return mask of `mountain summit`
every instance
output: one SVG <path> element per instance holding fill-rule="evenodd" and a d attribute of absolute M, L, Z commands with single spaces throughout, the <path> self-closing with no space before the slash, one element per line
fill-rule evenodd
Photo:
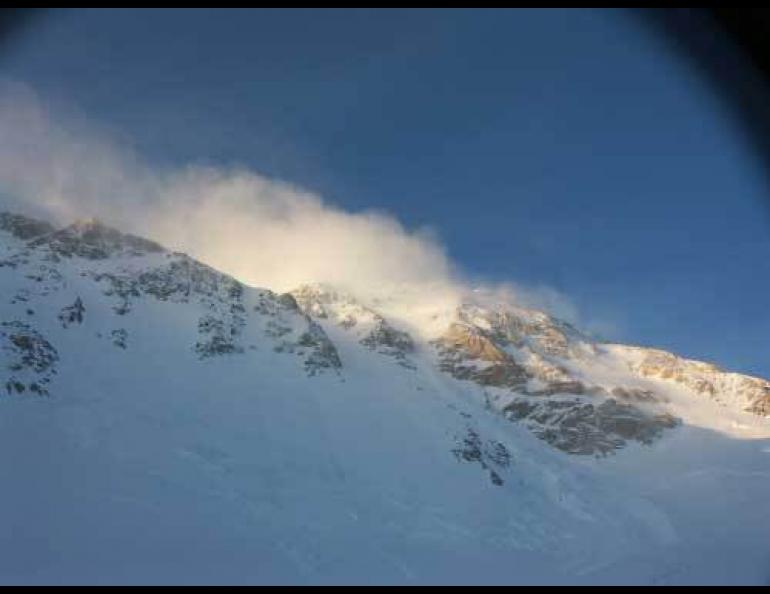
<path fill-rule="evenodd" d="M 761 583 L 769 580 L 770 383 L 656 349 L 599 342 L 551 315 L 505 302 L 490 306 L 470 298 L 448 312 L 437 307 L 435 318 L 447 322 L 428 337 L 369 302 L 332 286 L 308 283 L 286 294 L 249 286 L 190 257 L 89 219 L 60 228 L 19 215 L 0 213 L 0 387 L 3 493 L 0 574 L 4 582 L 486 583 Z"/>

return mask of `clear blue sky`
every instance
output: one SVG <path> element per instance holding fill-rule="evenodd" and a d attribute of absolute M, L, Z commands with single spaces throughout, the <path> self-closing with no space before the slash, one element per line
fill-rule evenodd
<path fill-rule="evenodd" d="M 630 13 L 619 11 L 451 11 L 150 11 L 99 11 L 52 13 L 33 24 L 2 59 L 3 74 L 27 83 L 47 98 L 78 106 L 85 114 L 106 125 L 148 159 L 160 164 L 199 162 L 242 164 L 315 190 L 336 205 L 351 210 L 374 208 L 389 211 L 410 227 L 429 225 L 438 231 L 451 256 L 467 273 L 489 279 L 551 286 L 571 297 L 586 317 L 608 320 L 616 326 L 614 338 L 668 349 L 770 377 L 770 221 L 766 215 L 767 188 L 761 184 L 760 166 L 725 112 L 719 96 Z"/>

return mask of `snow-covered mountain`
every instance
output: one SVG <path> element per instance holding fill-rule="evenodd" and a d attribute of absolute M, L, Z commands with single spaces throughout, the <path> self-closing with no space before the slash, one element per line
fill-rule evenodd
<path fill-rule="evenodd" d="M 770 383 L 658 350 L 598 342 L 565 322 L 512 303 L 469 298 L 454 309 L 435 307 L 430 333 L 417 329 L 377 303 L 326 285 L 308 284 L 286 294 L 250 287 L 185 255 L 90 220 L 61 229 L 21 216 L 0 213 L 0 387 L 0 474 L 0 582 L 13 583 L 768 583 L 770 574 Z"/>

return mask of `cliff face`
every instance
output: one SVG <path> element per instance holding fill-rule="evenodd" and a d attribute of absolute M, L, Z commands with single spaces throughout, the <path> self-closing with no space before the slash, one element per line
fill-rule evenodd
<path fill-rule="evenodd" d="M 741 407 L 748 412 L 761 416 L 770 416 L 770 383 L 762 379 L 725 371 L 712 364 L 682 358 L 666 351 L 637 347 L 617 346 L 616 350 L 627 354 L 630 368 L 636 373 L 643 377 L 657 378 L 680 384 L 696 394 L 724 404 Z"/>
<path fill-rule="evenodd" d="M 670 406 L 669 384 L 683 388 L 692 398 L 711 401 L 727 410 L 767 416 L 770 385 L 765 380 L 724 372 L 710 364 L 686 360 L 661 350 L 598 343 L 569 324 L 543 313 L 507 303 L 492 307 L 466 302 L 448 316 L 448 326 L 439 336 L 419 344 L 405 332 L 394 329 L 397 325 L 349 295 L 321 285 L 307 285 L 293 292 L 302 310 L 322 323 L 331 324 L 355 335 L 362 344 L 374 344 L 375 328 L 388 328 L 381 336 L 398 336 L 396 352 L 403 358 L 416 351 L 429 354 L 427 363 L 455 379 L 475 387 L 481 399 L 505 418 L 523 425 L 549 444 L 567 453 L 604 455 L 635 441 L 648 445 L 682 424 L 682 420 Z"/>

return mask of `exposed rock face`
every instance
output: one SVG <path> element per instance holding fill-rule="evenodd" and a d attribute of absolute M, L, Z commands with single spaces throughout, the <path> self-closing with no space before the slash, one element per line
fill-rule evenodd
<path fill-rule="evenodd" d="M 184 255 L 167 253 L 165 263 L 146 269 L 138 269 L 122 266 L 117 266 L 109 272 L 95 272 L 89 273 L 95 281 L 106 284 L 105 295 L 117 297 L 116 313 L 124 314 L 130 312 L 132 299 L 149 296 L 159 300 L 181 303 L 204 301 L 208 304 L 219 302 L 226 302 L 237 307 L 244 289 L 238 281 Z"/>
<path fill-rule="evenodd" d="M 26 323 L 18 321 L 0 322 L 0 350 L 2 354 L 4 383 L 6 390 L 9 394 L 17 393 L 21 394 L 27 392 L 39 395 L 48 395 L 48 386 L 56 373 L 56 364 L 59 358 L 57 351 L 42 335 Z"/>
<path fill-rule="evenodd" d="M 761 416 L 770 415 L 770 382 L 761 379 L 734 373 L 725 372 L 713 364 L 685 359 L 662 350 L 624 346 L 619 348 L 635 355 L 629 365 L 632 370 L 645 377 L 653 377 L 672 381 L 685 386 L 697 394 L 719 401 L 733 400 L 737 399 L 746 403 L 745 410 Z"/>
<path fill-rule="evenodd" d="M 486 308 L 470 304 L 463 304 L 456 313 L 458 320 L 470 325 L 485 329 L 490 337 L 495 343 L 537 353 L 543 357 L 578 357 L 595 352 L 591 339 L 577 330 L 569 324 L 551 317 L 544 313 L 508 305 L 497 308 Z"/>
<path fill-rule="evenodd" d="M 605 454 L 632 441 L 648 444 L 681 422 L 664 410 L 669 398 L 653 386 L 644 384 L 647 378 L 662 379 L 677 383 L 697 396 L 721 403 L 743 403 L 744 410 L 759 415 L 770 415 L 770 383 L 760 379 L 724 372 L 710 364 L 687 360 L 660 350 L 597 343 L 568 325 L 541 313 L 510 306 L 494 310 L 467 303 L 458 309 L 455 320 L 441 337 L 434 341 L 439 368 L 456 378 L 473 382 L 487 389 L 487 401 L 509 418 L 522 423 L 538 436 L 559 449 L 576 454 Z M 624 377 L 624 383 L 598 376 L 593 380 L 592 370 L 606 365 L 608 354 L 618 357 L 633 374 L 611 374 Z"/>
<path fill-rule="evenodd" d="M 497 486 L 504 485 L 504 480 L 499 473 L 511 465 L 511 455 L 505 445 L 499 442 L 488 440 L 483 440 L 476 429 L 468 427 L 465 434 L 456 438 L 457 446 L 451 451 L 459 461 L 478 463 L 484 470 L 489 472 L 491 482 Z"/>
<path fill-rule="evenodd" d="M 745 408 L 746 411 L 757 415 L 766 417 L 770 416 L 770 392 L 767 388 L 763 388 L 764 393 L 754 399 L 749 406 Z"/>
<path fill-rule="evenodd" d="M 4 212 L 0 213 L 0 230 L 6 231 L 15 237 L 22 240 L 27 240 L 54 232 L 55 228 L 51 224 L 20 215 Z"/>
<path fill-rule="evenodd" d="M 474 381 L 480 385 L 513 388 L 522 388 L 530 377 L 529 373 L 509 354 L 496 345 L 483 330 L 466 324 L 456 323 L 451 325 L 446 334 L 434 342 L 439 356 L 439 368 L 458 379 Z"/>
<path fill-rule="evenodd" d="M 243 348 L 234 340 L 237 336 L 238 330 L 237 326 L 228 325 L 225 320 L 209 315 L 205 315 L 199 319 L 198 327 L 200 339 L 195 346 L 195 350 L 201 358 L 206 358 L 218 355 L 238 353 L 243 353 Z"/>
<path fill-rule="evenodd" d="M 402 367 L 414 370 L 416 366 L 409 356 L 415 351 L 415 343 L 408 333 L 395 328 L 381 315 L 370 308 L 363 305 L 351 296 L 322 285 L 303 285 L 291 293 L 297 306 L 308 315 L 323 321 L 329 321 L 354 334 L 361 345 L 372 351 L 391 357 Z"/>
<path fill-rule="evenodd" d="M 70 306 L 64 307 L 59 314 L 59 319 L 65 328 L 72 324 L 82 324 L 85 311 L 85 308 L 80 297 L 77 297 L 74 303 Z"/>
<path fill-rule="evenodd" d="M 286 293 L 278 295 L 277 300 L 281 306 L 288 310 L 300 312 L 299 306 L 294 296 L 289 293 Z"/>
<path fill-rule="evenodd" d="M 110 337 L 111 335 L 113 345 L 119 348 L 123 349 L 127 348 L 128 333 L 125 329 L 121 328 L 119 329 L 111 330 Z"/>
<path fill-rule="evenodd" d="M 47 246 L 53 255 L 69 258 L 75 256 L 90 259 L 105 259 L 116 255 L 125 256 L 138 256 L 165 251 L 159 244 L 133 235 L 122 233 L 95 220 L 87 220 L 77 222 L 63 229 L 45 235 L 31 242 L 31 247 Z"/>
<path fill-rule="evenodd" d="M 262 291 L 255 309 L 268 318 L 265 329 L 266 333 L 276 340 L 275 351 L 297 354 L 304 357 L 304 369 L 310 377 L 328 370 L 338 372 L 342 367 L 342 362 L 335 346 L 326 334 L 322 327 L 301 310 L 291 294 L 276 295 L 269 291 Z M 297 320 L 302 322 L 301 326 L 296 325 Z"/>
<path fill-rule="evenodd" d="M 295 348 L 299 350 L 300 354 L 304 354 L 303 349 L 308 349 L 309 353 L 306 357 L 305 362 L 305 368 L 309 375 L 313 376 L 326 369 L 337 369 L 341 368 L 342 364 L 336 348 L 324 331 L 321 326 L 311 320 L 308 320 L 308 329 L 299 337 Z"/>
<path fill-rule="evenodd" d="M 305 375 L 342 374 L 344 357 L 360 346 L 362 358 L 386 366 L 394 363 L 410 371 L 404 385 L 419 385 L 427 381 L 456 388 L 458 382 L 501 415 L 524 426 L 552 446 L 570 454 L 605 455 L 633 441 L 648 445 L 680 422 L 667 411 L 668 397 L 677 393 L 663 384 L 670 382 L 698 397 L 741 408 L 756 415 L 770 415 L 770 383 L 761 379 L 725 372 L 710 364 L 686 360 L 664 351 L 599 343 L 568 324 L 543 313 L 506 303 L 483 307 L 476 302 L 463 304 L 450 316 L 445 331 L 430 341 L 416 341 L 397 321 L 385 318 L 375 300 L 372 307 L 341 291 L 322 285 L 306 285 L 284 295 L 250 287 L 185 255 L 168 251 L 154 242 L 120 232 L 95 221 L 81 221 L 58 231 L 47 223 L 0 212 L 0 229 L 5 236 L 0 271 L 15 279 L 2 306 L 12 308 L 0 327 L 0 341 L 6 373 L 0 378 L 8 392 L 45 394 L 56 371 L 58 336 L 46 326 L 47 340 L 31 324 L 47 315 L 76 337 L 75 328 L 82 325 L 123 351 L 141 343 L 125 318 L 140 309 L 181 303 L 191 313 L 192 333 L 186 348 L 201 360 L 252 356 L 258 350 L 294 355 Z M 502 484 L 504 459 L 470 427 L 453 452 L 460 460 L 479 463 L 496 484 Z M 102 305 L 107 304 L 107 321 L 94 303 L 92 288 L 97 288 Z M 55 311 L 45 312 L 46 297 L 58 299 Z M 433 372 L 434 365 L 446 375 L 439 379 Z M 451 313 L 442 310 L 440 320 Z"/>
<path fill-rule="evenodd" d="M 177 303 L 197 303 L 208 311 L 198 321 L 199 340 L 193 347 L 201 358 L 243 352 L 243 347 L 237 342 L 245 322 L 246 311 L 243 302 L 243 286 L 234 279 L 184 255 L 164 252 L 164 261 L 158 266 L 137 269 L 130 266 L 117 266 L 108 272 L 93 272 L 89 275 L 97 282 L 105 286 L 104 294 L 115 298 L 114 312 L 119 315 L 129 314 L 136 299 L 150 298 Z"/>
<path fill-rule="evenodd" d="M 439 339 L 434 341 L 440 369 L 461 380 L 471 381 L 485 388 L 498 390 L 493 398 L 487 393 L 488 402 L 513 421 L 521 422 L 537 436 L 560 450 L 573 454 L 604 455 L 632 441 L 648 444 L 679 423 L 675 418 L 654 408 L 664 400 L 650 390 L 636 386 L 603 386 L 590 383 L 568 367 L 571 360 L 583 361 L 597 354 L 596 347 L 583 335 L 567 324 L 556 321 L 542 314 L 518 310 L 490 311 L 473 305 L 460 307 L 456 320 Z"/>
<path fill-rule="evenodd" d="M 150 300 L 189 305 L 202 311 L 197 322 L 197 340 L 189 347 L 202 359 L 232 355 L 243 355 L 247 350 L 243 334 L 248 325 L 265 325 L 267 334 L 276 337 L 275 350 L 303 355 L 305 371 L 310 375 L 340 368 L 341 364 L 334 346 L 320 327 L 301 311 L 291 295 L 278 296 L 269 291 L 255 290 L 248 296 L 250 302 L 256 294 L 257 305 L 246 304 L 243 285 L 228 275 L 219 272 L 183 254 L 170 252 L 157 243 L 112 229 L 97 221 L 81 221 L 59 230 L 47 224 L 16 215 L 0 213 L 0 228 L 21 242 L 11 242 L 0 265 L 18 272 L 28 282 L 11 296 L 10 303 L 22 305 L 66 289 L 67 280 L 60 271 L 63 258 L 81 278 L 93 280 L 104 295 L 113 300 L 112 311 L 119 316 L 129 316 L 138 303 Z M 83 324 L 87 307 L 78 295 L 73 303 L 62 308 L 57 315 L 63 328 Z M 114 327 L 102 331 L 110 336 L 113 345 L 121 349 L 128 349 L 128 331 Z M 27 306 L 27 315 L 34 315 L 34 310 Z"/>
<path fill-rule="evenodd" d="M 516 398 L 502 410 L 508 418 L 522 421 L 539 437 L 559 449 L 572 454 L 606 454 L 625 445 L 629 441 L 636 441 L 648 445 L 662 435 L 663 431 L 677 426 L 680 421 L 667 413 L 651 413 L 630 404 L 621 404 L 612 399 L 607 399 L 598 404 L 581 398 L 564 399 Z"/>
<path fill-rule="evenodd" d="M 655 376 L 649 364 L 634 368 L 635 375 L 610 380 L 585 372 L 604 359 L 606 348 L 569 324 L 539 312 L 511 305 L 489 308 L 470 303 L 460 306 L 445 332 L 431 342 L 438 368 L 456 379 L 478 385 L 492 406 L 513 421 L 520 422 L 553 446 L 570 453 L 604 455 L 633 441 L 648 444 L 679 424 L 679 420 L 666 411 L 668 396 L 643 380 Z M 325 286 L 313 285 L 299 288 L 292 293 L 299 308 L 320 322 L 334 324 L 355 335 L 363 346 L 395 358 L 403 363 L 417 349 L 408 334 L 397 331 L 381 315 L 347 295 Z M 712 389 L 708 382 L 689 369 L 682 372 L 687 384 L 695 393 L 716 399 L 720 390 L 734 396 L 743 390 L 749 403 L 748 410 L 761 414 L 769 408 L 765 388 L 745 379 Z"/>
<path fill-rule="evenodd" d="M 415 369 L 415 365 L 409 360 L 408 355 L 414 352 L 415 348 L 414 342 L 409 334 L 405 332 L 397 330 L 380 317 L 375 323 L 373 328 L 359 342 L 369 349 L 385 355 L 393 357 L 399 364 L 406 368 Z"/>
<path fill-rule="evenodd" d="M 438 368 L 456 379 L 474 383 L 483 389 L 496 391 L 495 406 L 506 418 L 522 423 L 536 435 L 555 447 L 569 453 L 603 455 L 621 447 L 630 441 L 648 444 L 678 423 L 677 419 L 656 408 L 664 399 L 647 388 L 631 385 L 602 386 L 588 382 L 569 368 L 569 360 L 586 361 L 598 353 L 592 341 L 569 325 L 538 312 L 516 309 L 495 311 L 467 304 L 458 309 L 454 320 L 443 334 L 430 343 L 436 352 Z M 364 347 L 402 360 L 415 350 L 414 342 L 408 334 L 396 330 L 379 314 L 353 298 L 328 287 L 311 285 L 292 291 L 294 300 L 300 309 L 320 322 L 331 323 L 355 335 Z M 481 460 L 481 449 L 470 447 L 471 435 L 465 448 L 456 449 L 455 454 L 466 460 Z"/>

